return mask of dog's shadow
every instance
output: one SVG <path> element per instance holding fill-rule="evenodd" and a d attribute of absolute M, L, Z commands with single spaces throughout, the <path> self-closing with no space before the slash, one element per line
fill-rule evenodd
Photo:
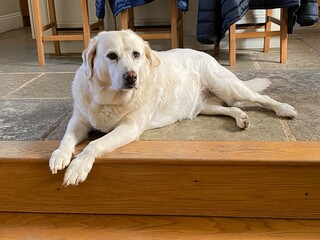
<path fill-rule="evenodd" d="M 282 119 L 282 118 L 278 116 L 271 110 L 258 106 L 243 106 L 245 107 L 241 107 L 241 110 L 245 112 L 249 117 L 251 127 L 249 129 L 255 126 L 263 124 L 265 126 L 270 125 L 271 128 L 272 124 L 269 122 L 274 122 L 275 119 Z M 231 117 L 221 116 L 217 116 L 215 117 L 223 118 L 224 122 L 221 127 L 226 131 L 228 132 L 235 133 L 244 131 L 246 129 L 242 129 L 237 126 L 234 119 Z"/>
<path fill-rule="evenodd" d="M 202 138 L 198 136 L 194 137 L 190 136 L 190 134 L 195 134 L 199 135 L 203 134 L 203 131 L 219 131 L 221 135 L 224 130 L 227 133 L 237 133 L 247 135 L 255 134 L 254 133 L 253 129 L 261 129 L 262 126 L 265 130 L 266 126 L 271 128 L 276 119 L 280 120 L 281 118 L 276 115 L 273 111 L 257 106 L 246 106 L 240 108 L 248 114 L 250 120 L 251 126 L 247 131 L 238 127 L 234 118 L 220 115 L 210 116 L 199 115 L 196 119 L 189 120 L 185 120 L 157 129 L 147 130 L 147 137 L 141 138 L 143 139 L 147 138 L 147 139 L 151 138 L 154 140 L 159 137 L 159 140 L 164 140 L 165 138 L 172 139 L 181 139 L 185 134 L 186 140 Z M 102 137 L 108 134 L 97 130 L 94 130 L 89 133 L 89 140 L 95 140 Z M 172 132 L 179 133 L 179 138 L 172 136 Z"/>
<path fill-rule="evenodd" d="M 98 139 L 106 135 L 107 133 L 99 131 L 100 130 L 91 130 L 88 135 L 88 139 L 91 141 Z"/>

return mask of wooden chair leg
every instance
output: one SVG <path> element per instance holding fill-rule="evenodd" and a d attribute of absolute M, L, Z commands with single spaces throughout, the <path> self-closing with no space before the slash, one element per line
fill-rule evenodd
<path fill-rule="evenodd" d="M 133 31 L 135 31 L 134 20 L 134 10 L 135 9 L 131 8 L 129 9 L 128 10 L 128 28 L 129 28 Z"/>
<path fill-rule="evenodd" d="M 121 29 L 128 29 L 129 27 L 129 11 L 127 8 L 125 11 L 124 9 L 121 13 Z"/>
<path fill-rule="evenodd" d="M 90 38 L 90 26 L 88 12 L 88 0 L 81 0 L 82 17 L 83 33 L 84 47 L 87 48 L 89 44 Z"/>
<path fill-rule="evenodd" d="M 219 56 L 220 52 L 220 44 L 218 43 L 219 44 L 214 44 L 214 56 Z"/>
<path fill-rule="evenodd" d="M 179 21 L 178 32 L 178 36 L 179 44 L 178 44 L 179 46 L 177 47 L 182 48 L 183 48 L 184 43 L 183 38 L 183 14 L 181 10 L 178 10 L 178 17 Z"/>
<path fill-rule="evenodd" d="M 177 18 L 178 20 L 177 11 L 177 0 L 171 0 L 171 47 L 173 48 L 177 48 L 178 46 L 178 42 L 177 25 Z"/>
<path fill-rule="evenodd" d="M 98 19 L 98 26 L 99 32 L 104 31 L 104 19 Z"/>
<path fill-rule="evenodd" d="M 280 29 L 281 33 L 280 40 L 280 62 L 284 64 L 287 60 L 287 48 L 288 44 L 287 29 L 287 24 L 288 12 L 287 8 L 282 8 L 281 11 L 281 22 Z"/>
<path fill-rule="evenodd" d="M 54 35 L 58 35 L 57 28 L 56 14 L 55 9 L 54 0 L 48 0 L 49 16 L 50 23 L 53 23 L 52 30 L 52 34 Z M 59 41 L 54 41 L 54 44 L 55 54 L 59 56 L 61 55 L 60 45 Z"/>
<path fill-rule="evenodd" d="M 272 9 L 267 9 L 266 12 L 266 17 L 265 30 L 266 32 L 271 31 L 271 26 L 272 24 L 269 18 L 271 15 L 272 17 Z M 268 36 L 264 37 L 264 47 L 263 52 L 267 53 L 268 51 L 269 53 L 270 45 L 270 38 L 271 37 Z"/>
<path fill-rule="evenodd" d="M 229 29 L 229 65 L 231 66 L 235 66 L 236 64 L 236 23 L 235 23 L 231 25 Z"/>
<path fill-rule="evenodd" d="M 42 27 L 43 27 L 42 24 L 41 15 L 40 4 L 39 0 L 32 0 L 33 11 L 34 15 L 33 17 L 34 21 L 35 31 L 37 45 L 38 61 L 38 62 L 40 66 L 44 66 L 45 65 L 44 50 L 44 45 L 42 39 L 43 34 Z"/>

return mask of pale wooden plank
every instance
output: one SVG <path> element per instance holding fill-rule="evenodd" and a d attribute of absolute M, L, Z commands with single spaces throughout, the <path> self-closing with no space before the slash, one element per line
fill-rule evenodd
<path fill-rule="evenodd" d="M 0 233 L 1 239 L 45 239 L 84 240 L 101 239 L 124 240 L 166 240 L 171 239 L 196 240 L 207 240 L 211 239 L 228 240 L 290 240 L 295 239 L 318 240 L 320 235 L 320 220 L 315 220 L 257 219 L 235 218 L 188 217 L 141 216 L 93 215 L 25 214 L 5 213 L 0 215 Z"/>
<path fill-rule="evenodd" d="M 204 166 L 179 164 L 175 165 L 143 164 L 96 164 L 85 183 L 78 186 L 65 188 L 61 186 L 63 173 L 51 176 L 46 161 L 42 164 L 0 164 L 0 184 L 0 211 L 29 212 L 95 213 L 118 214 L 167 215 L 185 215 L 241 217 L 309 218 L 320 218 L 320 190 L 319 177 L 320 167 L 264 166 Z"/>
<path fill-rule="evenodd" d="M 90 25 L 89 21 L 88 4 L 88 0 L 81 0 L 81 8 L 82 18 L 83 34 L 84 48 L 86 49 L 88 47 L 91 35 L 90 34 Z"/>
<path fill-rule="evenodd" d="M 43 34 L 42 25 L 41 13 L 40 6 L 40 0 L 32 0 L 33 14 L 34 23 L 36 40 L 37 44 L 38 63 L 40 66 L 44 66 L 45 64 L 44 49 L 44 45 L 42 41 Z"/>
<path fill-rule="evenodd" d="M 61 188 L 63 173 L 52 176 L 48 168 L 48 160 L 52 150 L 59 144 L 55 142 L 2 142 L 0 149 L 0 196 L 0 211 L 55 212 L 123 214 L 187 215 L 256 217 L 295 218 L 320 218 L 320 189 L 319 174 L 320 170 L 319 157 L 319 142 L 186 142 L 137 142 L 128 145 L 98 159 L 86 182 L 77 187 Z"/>
<path fill-rule="evenodd" d="M 46 36 L 45 35 L 42 37 L 42 41 L 71 41 L 84 40 L 84 36 L 82 35 L 65 35 L 49 36 L 50 35 Z"/>
<path fill-rule="evenodd" d="M 138 162 L 154 162 L 159 161 L 172 163 L 176 163 L 180 161 L 201 163 L 220 164 L 226 161 L 230 162 L 234 161 L 238 163 L 263 164 L 269 163 L 282 164 L 292 163 L 297 164 L 320 163 L 320 141 L 294 142 L 280 142 L 276 141 L 272 142 L 235 142 L 193 141 L 136 141 L 103 156 L 97 159 L 97 163 L 104 162 L 104 159 L 115 162 L 133 161 Z M 59 142 L 55 141 L 2 141 L 0 145 L 0 157 L 1 161 L 14 159 L 15 161 L 36 160 L 46 160 L 50 157 L 53 150 L 58 146 Z M 81 151 L 87 143 L 78 145 L 77 152 Z"/>
<path fill-rule="evenodd" d="M 56 23 L 52 22 L 48 24 L 47 24 L 42 27 L 42 31 L 45 31 L 54 27 L 56 25 L 54 24 Z"/>
<path fill-rule="evenodd" d="M 237 39 L 248 38 L 257 38 L 262 37 L 260 38 L 268 36 L 269 37 L 276 36 L 280 36 L 280 31 L 265 31 L 263 32 L 250 32 L 236 33 L 236 37 Z"/>
<path fill-rule="evenodd" d="M 121 29 L 128 29 L 129 27 L 129 11 L 130 10 L 126 9 L 122 11 L 121 14 Z"/>
<path fill-rule="evenodd" d="M 288 39 L 287 28 L 288 10 L 287 8 L 282 8 L 281 11 L 281 23 L 280 27 L 281 31 L 280 40 L 280 61 L 283 65 L 284 64 L 287 62 L 287 53 Z"/>
<path fill-rule="evenodd" d="M 137 32 L 138 35 L 145 40 L 158 39 L 170 39 L 171 37 L 171 33 L 141 33 Z"/>
<path fill-rule="evenodd" d="M 229 62 L 230 66 L 235 66 L 236 64 L 236 48 L 237 50 L 236 43 L 237 36 L 236 29 L 236 23 L 235 23 L 231 25 L 229 29 Z"/>
<path fill-rule="evenodd" d="M 265 31 L 269 32 L 270 31 L 271 31 L 272 22 L 271 18 L 274 19 L 270 16 L 272 16 L 272 9 L 267 9 L 266 12 L 266 16 Z M 269 36 L 265 36 L 264 39 L 264 45 L 263 52 L 269 52 L 270 44 L 270 38 Z"/>
<path fill-rule="evenodd" d="M 280 20 L 273 17 L 271 17 L 269 18 L 271 22 L 276 24 L 280 26 L 281 25 L 281 21 Z"/>
<path fill-rule="evenodd" d="M 203 163 L 204 164 L 209 163 L 222 164 L 226 161 L 228 162 L 257 164 L 276 163 L 278 166 L 283 161 L 287 164 L 293 161 L 295 164 L 320 163 L 320 142 L 316 141 L 300 142 L 261 142 L 243 141 L 239 142 L 207 141 L 137 141 L 101 157 L 106 157 L 109 161 L 117 158 L 139 161 L 154 161 L 159 160 L 172 162 L 182 160 L 189 162 Z"/>
<path fill-rule="evenodd" d="M 49 0 L 48 3 L 49 14 L 50 20 L 53 24 L 51 27 L 52 29 L 52 35 L 58 36 L 57 25 L 57 21 L 56 16 L 55 5 L 54 0 Z M 54 44 L 55 54 L 59 56 L 61 55 L 61 52 L 60 45 L 59 41 L 55 41 Z"/>

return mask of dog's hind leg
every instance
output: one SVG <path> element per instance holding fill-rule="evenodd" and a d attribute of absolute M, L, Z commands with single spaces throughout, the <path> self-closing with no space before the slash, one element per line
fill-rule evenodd
<path fill-rule="evenodd" d="M 248 128 L 250 125 L 249 119 L 246 113 L 242 111 L 242 110 L 236 107 L 227 107 L 216 105 L 212 105 L 208 103 L 204 103 L 204 105 L 201 110 L 200 114 L 207 115 L 222 115 L 229 116 L 233 117 L 236 121 L 238 127 L 244 129 Z"/>
<path fill-rule="evenodd" d="M 266 108 L 273 110 L 278 116 L 282 117 L 293 118 L 297 116 L 297 111 L 290 105 L 286 103 L 282 103 L 275 100 L 266 95 L 261 95 L 258 93 L 257 92 L 253 98 L 246 99 L 240 100 L 242 101 L 251 101 L 257 103 Z"/>
<path fill-rule="evenodd" d="M 266 108 L 273 110 L 278 116 L 292 118 L 296 116 L 297 114 L 296 110 L 292 106 L 288 104 L 279 102 L 273 99 L 266 95 L 262 95 L 254 90 L 245 85 L 245 83 L 238 79 L 234 80 L 226 79 L 225 84 L 223 91 L 217 91 L 221 94 L 215 94 L 224 101 L 230 106 L 232 106 L 238 102 L 252 102 L 257 103 Z"/>

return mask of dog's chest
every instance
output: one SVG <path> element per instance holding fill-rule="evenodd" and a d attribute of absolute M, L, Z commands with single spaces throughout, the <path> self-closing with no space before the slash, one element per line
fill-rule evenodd
<path fill-rule="evenodd" d="M 109 132 L 115 128 L 122 121 L 124 117 L 127 113 L 123 108 L 118 106 L 103 105 L 92 103 L 94 104 L 91 104 L 88 110 L 87 120 L 89 121 L 93 128 L 99 130 L 103 132 Z"/>

